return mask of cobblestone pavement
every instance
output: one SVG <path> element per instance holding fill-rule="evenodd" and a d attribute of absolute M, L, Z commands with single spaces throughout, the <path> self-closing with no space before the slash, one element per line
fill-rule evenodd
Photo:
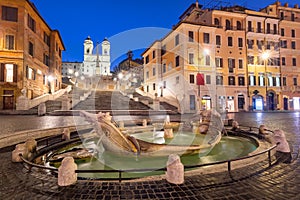
<path fill-rule="evenodd" d="M 184 184 L 180 185 L 173 185 L 164 180 L 151 180 L 140 182 L 124 182 L 120 183 L 116 182 L 79 181 L 74 185 L 67 187 L 58 187 L 57 180 L 53 175 L 31 173 L 24 169 L 22 164 L 11 163 L 11 149 L 6 148 L 0 151 L 0 158 L 1 162 L 0 169 L 0 199 L 272 199 L 276 200 L 295 199 L 300 199 L 300 159 L 295 160 L 292 164 L 276 164 L 269 168 L 266 162 L 248 166 L 237 170 L 232 171 L 231 175 L 226 172 L 210 174 L 211 175 L 186 175 Z M 287 131 L 287 137 L 292 146 L 296 149 L 300 147 L 299 128 L 299 119 L 296 114 L 270 115 L 266 115 L 264 120 L 260 120 L 249 114 L 247 119 L 248 125 L 263 123 L 270 125 L 276 122 L 276 128 L 280 128 L 280 123 L 284 124 Z M 286 120 L 281 122 L 279 120 Z"/>

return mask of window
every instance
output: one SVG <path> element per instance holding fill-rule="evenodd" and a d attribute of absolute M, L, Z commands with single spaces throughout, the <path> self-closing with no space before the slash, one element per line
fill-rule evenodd
<path fill-rule="evenodd" d="M 166 88 L 166 81 L 163 81 L 163 88 Z"/>
<path fill-rule="evenodd" d="M 293 30 L 295 29 L 291 30 L 291 37 L 293 37 L 294 39 L 295 35 L 295 30 Z"/>
<path fill-rule="evenodd" d="M 194 54 L 193 53 L 189 53 L 189 64 L 194 64 Z"/>
<path fill-rule="evenodd" d="M 178 56 L 176 56 L 175 60 L 176 66 L 177 68 L 180 64 L 180 57 Z"/>
<path fill-rule="evenodd" d="M 237 30 L 242 30 L 242 25 L 240 21 L 237 21 Z"/>
<path fill-rule="evenodd" d="M 153 72 L 152 75 L 155 76 L 156 74 L 156 68 L 154 66 L 152 72 Z"/>
<path fill-rule="evenodd" d="M 149 79 L 149 71 L 147 71 L 146 74 L 146 78 Z"/>
<path fill-rule="evenodd" d="M 46 54 L 44 54 L 44 58 L 43 63 L 47 66 L 49 66 L 50 62 L 49 63 L 50 60 L 48 55 Z"/>
<path fill-rule="evenodd" d="M 180 80 L 179 76 L 177 76 L 176 79 L 176 84 L 179 84 Z"/>
<path fill-rule="evenodd" d="M 226 30 L 231 30 L 232 29 L 231 24 L 232 23 L 228 20 L 226 20 Z"/>
<path fill-rule="evenodd" d="M 267 28 L 266 33 L 269 34 L 271 33 L 270 27 L 270 23 L 267 23 Z"/>
<path fill-rule="evenodd" d="M 29 42 L 29 55 L 34 56 L 34 46 L 32 42 Z"/>
<path fill-rule="evenodd" d="M 221 37 L 222 36 L 218 35 L 216 37 L 216 45 L 221 45 Z"/>
<path fill-rule="evenodd" d="M 218 18 L 214 18 L 214 25 L 215 25 L 219 26 L 220 24 L 220 22 Z"/>
<path fill-rule="evenodd" d="M 282 66 L 285 66 L 286 64 L 286 58 L 284 57 L 281 58 Z"/>
<path fill-rule="evenodd" d="M 239 86 L 245 86 L 245 78 L 243 77 L 238 77 L 238 82 Z"/>
<path fill-rule="evenodd" d="M 14 42 L 15 42 L 14 35 L 6 35 L 6 41 L 5 48 L 9 50 L 14 50 L 15 49 L 14 45 L 15 47 Z"/>
<path fill-rule="evenodd" d="M 257 31 L 258 33 L 262 33 L 261 22 L 257 22 Z"/>
<path fill-rule="evenodd" d="M 206 55 L 205 58 L 205 64 L 206 66 L 210 66 L 210 55 Z"/>
<path fill-rule="evenodd" d="M 249 49 L 253 49 L 254 40 L 247 40 L 248 47 Z"/>
<path fill-rule="evenodd" d="M 271 42 L 269 41 L 267 41 L 267 44 L 266 49 L 270 50 L 271 48 Z"/>
<path fill-rule="evenodd" d="M 216 85 L 223 85 L 223 76 L 216 76 Z"/>
<path fill-rule="evenodd" d="M 292 58 L 292 65 L 295 66 L 296 66 L 296 58 Z"/>
<path fill-rule="evenodd" d="M 211 76 L 210 75 L 206 75 L 206 84 L 211 84 Z"/>
<path fill-rule="evenodd" d="M 190 110 L 196 110 L 196 102 L 195 99 L 196 101 L 195 95 L 190 95 Z"/>
<path fill-rule="evenodd" d="M 277 34 L 277 24 L 273 24 L 273 33 L 276 34 Z"/>
<path fill-rule="evenodd" d="M 285 31 L 282 27 L 281 29 L 281 36 L 284 36 L 285 35 Z"/>
<path fill-rule="evenodd" d="M 45 31 L 44 33 L 44 41 L 49 47 L 50 45 L 50 37 Z"/>
<path fill-rule="evenodd" d="M 233 42 L 232 37 L 229 36 L 228 39 L 228 46 L 233 46 Z"/>
<path fill-rule="evenodd" d="M 277 87 L 280 87 L 281 83 L 280 85 L 280 77 L 278 76 L 279 77 L 275 77 L 275 82 Z"/>
<path fill-rule="evenodd" d="M 284 12 L 280 12 L 280 19 L 283 20 L 284 18 Z"/>
<path fill-rule="evenodd" d="M 291 15 L 291 21 L 295 21 L 295 14 L 293 12 Z"/>
<path fill-rule="evenodd" d="M 228 59 L 228 68 L 235 68 L 235 59 L 229 58 Z"/>
<path fill-rule="evenodd" d="M 235 77 L 233 76 L 229 76 L 228 79 L 228 85 L 235 85 Z"/>
<path fill-rule="evenodd" d="M 293 85 L 296 86 L 297 86 L 297 78 L 295 76 L 293 79 Z"/>
<path fill-rule="evenodd" d="M 152 56 L 154 60 L 156 56 L 156 52 L 155 49 L 152 53 Z"/>
<path fill-rule="evenodd" d="M 166 45 L 163 45 L 161 50 L 161 54 L 164 55 L 166 52 Z"/>
<path fill-rule="evenodd" d="M 32 69 L 31 67 L 27 66 L 26 69 L 26 75 L 27 79 L 31 80 L 35 80 L 36 78 L 36 70 Z"/>
<path fill-rule="evenodd" d="M 257 46 L 259 50 L 262 50 L 263 42 L 262 40 L 257 40 Z"/>
<path fill-rule="evenodd" d="M 189 31 L 188 35 L 189 33 L 189 42 L 194 42 L 194 32 L 193 31 Z"/>
<path fill-rule="evenodd" d="M 256 76 L 252 75 L 250 75 L 249 78 L 249 85 L 251 86 L 255 86 L 256 84 Z"/>
<path fill-rule="evenodd" d="M 292 49 L 296 49 L 296 42 L 294 41 L 291 42 L 291 47 Z"/>
<path fill-rule="evenodd" d="M 163 73 L 166 73 L 166 63 L 163 64 L 163 70 L 162 68 Z"/>
<path fill-rule="evenodd" d="M 282 82 L 283 86 L 286 86 L 287 84 L 287 80 L 286 82 L 287 78 L 285 77 L 284 76 Z"/>
<path fill-rule="evenodd" d="M 18 8 L 3 6 L 2 7 L 2 20 L 16 22 L 18 21 Z"/>
<path fill-rule="evenodd" d="M 156 89 L 156 85 L 157 84 L 153 83 L 153 91 L 157 90 Z"/>
<path fill-rule="evenodd" d="M 223 66 L 223 58 L 218 58 L 216 57 L 215 61 L 216 59 L 215 63 L 216 61 L 216 67 L 218 67 L 222 68 Z"/>
<path fill-rule="evenodd" d="M 34 19 L 28 14 L 28 26 L 34 33 L 36 30 L 36 24 Z"/>
<path fill-rule="evenodd" d="M 239 59 L 238 63 L 239 61 L 239 69 L 243 69 L 243 59 Z"/>
<path fill-rule="evenodd" d="M 282 40 L 280 41 L 281 45 L 281 48 L 287 48 L 287 41 L 286 40 Z"/>
<path fill-rule="evenodd" d="M 3 64 L 3 62 L 0 66 L 0 82 L 17 82 L 17 65 L 11 64 Z"/>
<path fill-rule="evenodd" d="M 259 81 L 258 84 L 260 86 L 265 86 L 265 79 L 263 75 L 260 75 L 258 81 Z"/>
<path fill-rule="evenodd" d="M 253 65 L 254 65 L 254 56 L 248 56 L 248 64 Z"/>
<path fill-rule="evenodd" d="M 239 47 L 243 47 L 243 38 L 238 38 L 238 45 Z"/>
<path fill-rule="evenodd" d="M 210 42 L 210 38 L 208 37 L 210 37 L 209 33 L 203 33 L 203 37 L 204 43 L 209 44 Z"/>
<path fill-rule="evenodd" d="M 190 84 L 195 84 L 195 75 L 194 74 L 190 74 Z"/>
<path fill-rule="evenodd" d="M 175 45 L 176 47 L 179 43 L 179 35 L 178 33 L 175 37 Z"/>
<path fill-rule="evenodd" d="M 150 63 L 149 62 L 149 56 L 150 55 L 146 56 L 145 61 L 146 64 Z"/>
<path fill-rule="evenodd" d="M 251 21 L 248 21 L 248 32 L 253 32 L 252 23 Z"/>

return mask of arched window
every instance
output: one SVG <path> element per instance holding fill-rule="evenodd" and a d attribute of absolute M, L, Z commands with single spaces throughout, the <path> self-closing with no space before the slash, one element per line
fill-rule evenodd
<path fill-rule="evenodd" d="M 214 25 L 215 25 L 219 26 L 220 24 L 220 22 L 218 18 L 214 18 Z"/>
<path fill-rule="evenodd" d="M 237 30 L 242 30 L 242 25 L 240 21 L 237 21 Z"/>
<path fill-rule="evenodd" d="M 231 22 L 228 20 L 226 20 L 226 30 L 231 30 Z"/>

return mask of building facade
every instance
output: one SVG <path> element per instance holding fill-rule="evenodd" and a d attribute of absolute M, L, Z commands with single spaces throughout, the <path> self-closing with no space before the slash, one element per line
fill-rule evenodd
<path fill-rule="evenodd" d="M 90 37 L 89 38 L 88 36 L 84 42 L 84 56 L 83 67 L 81 72 L 83 75 L 92 77 L 95 76 L 111 76 L 110 67 L 111 63 L 110 58 L 110 42 L 106 39 L 105 38 L 101 44 L 101 48 L 98 42 L 95 48 L 93 42 Z"/>
<path fill-rule="evenodd" d="M 22 93 L 30 99 L 37 97 L 50 92 L 54 92 L 60 89 L 62 80 L 61 77 L 62 52 L 65 48 L 58 30 L 52 30 L 40 15 L 33 3 L 28 0 L 11 1 L 9 0 L 2 0 L 0 4 L 1 13 L 0 26 L 0 109 L 14 109 L 16 106 L 16 100 Z"/>
<path fill-rule="evenodd" d="M 202 109 L 215 109 L 221 112 L 228 111 L 235 112 L 252 110 L 256 111 L 267 110 L 299 110 L 299 89 L 297 85 L 299 70 L 299 33 L 299 14 L 300 10 L 297 5 L 290 9 L 286 4 L 282 6 L 277 2 L 259 11 L 254 11 L 240 6 L 224 7 L 217 9 L 203 9 L 197 2 L 193 4 L 180 16 L 180 20 L 170 33 L 160 40 L 156 41 L 143 53 L 144 61 L 144 90 L 151 96 L 159 96 L 165 98 L 172 98 L 179 102 L 181 109 L 184 113 L 192 113 Z"/>

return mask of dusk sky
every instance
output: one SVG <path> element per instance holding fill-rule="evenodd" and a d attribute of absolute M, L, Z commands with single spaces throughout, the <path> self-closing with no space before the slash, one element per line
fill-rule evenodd
<path fill-rule="evenodd" d="M 162 38 L 178 21 L 179 16 L 196 0 L 129 0 L 71 0 L 31 0 L 36 6 L 42 16 L 52 29 L 59 30 L 66 48 L 66 50 L 63 54 L 63 61 L 83 61 L 83 43 L 86 37 L 90 35 L 94 43 L 102 42 L 105 37 L 109 39 L 111 43 L 112 62 L 114 62 L 121 56 L 125 54 L 129 50 L 141 50 L 136 52 L 134 57 L 140 57 L 140 52 L 151 44 L 154 40 Z M 231 0 L 229 5 L 238 4 L 252 9 L 257 10 L 275 2 L 275 0 Z M 209 0 L 198 0 L 201 5 L 214 5 L 209 2 L 217 2 Z M 287 2 L 292 6 L 300 1 L 298 0 L 290 0 L 288 1 L 281 1 L 282 4 Z"/>

